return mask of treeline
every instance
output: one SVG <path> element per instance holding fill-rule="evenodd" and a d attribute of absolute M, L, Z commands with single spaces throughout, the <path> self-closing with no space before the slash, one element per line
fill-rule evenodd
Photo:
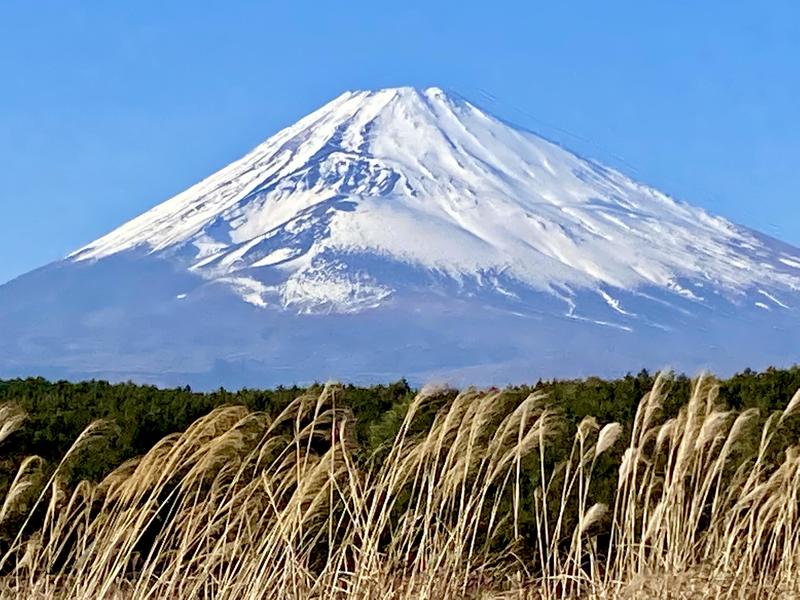
<path fill-rule="evenodd" d="M 270 390 L 245 389 L 234 392 L 222 389 L 204 393 L 192 391 L 189 387 L 168 389 L 130 383 L 112 384 L 104 381 L 70 382 L 50 382 L 41 378 L 0 381 L 0 403 L 16 404 L 28 415 L 24 426 L 0 447 L 0 495 L 6 489 L 21 459 L 34 454 L 52 462 L 60 460 L 83 430 L 95 420 L 104 419 L 114 424 L 115 432 L 94 444 L 92 455 L 81 457 L 71 475 L 73 480 L 97 480 L 127 459 L 144 453 L 165 436 L 183 430 L 198 418 L 223 405 L 242 405 L 274 416 L 302 393 L 318 394 L 323 385 L 304 387 L 280 387 Z M 510 407 L 523 400 L 533 391 L 544 391 L 573 428 L 586 416 L 594 416 L 600 423 L 619 422 L 629 431 L 639 401 L 652 387 L 656 375 L 643 371 L 613 380 L 605 380 L 595 377 L 577 380 L 540 381 L 532 385 L 508 387 L 503 397 Z M 418 391 L 402 380 L 395 383 L 368 387 L 344 386 L 337 393 L 337 404 L 352 411 L 360 455 L 367 457 L 380 450 L 381 445 L 394 434 L 405 408 Z M 764 415 L 783 409 L 800 386 L 800 365 L 787 369 L 770 368 L 762 372 L 747 370 L 719 383 L 719 402 L 731 408 L 741 410 L 755 406 Z M 672 377 L 663 416 L 667 418 L 689 399 L 691 380 L 682 374 Z M 569 446 L 573 431 L 564 431 L 564 452 Z M 456 393 L 444 391 L 441 395 L 442 402 Z"/>

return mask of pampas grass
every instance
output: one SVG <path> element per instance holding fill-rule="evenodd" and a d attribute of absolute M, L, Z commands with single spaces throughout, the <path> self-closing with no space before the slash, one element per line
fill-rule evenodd
<path fill-rule="evenodd" d="M 639 406 L 630 430 L 589 417 L 578 423 L 567 459 L 553 465 L 550 450 L 568 431 L 563 415 L 539 393 L 510 408 L 502 391 L 465 390 L 443 403 L 440 391 L 426 388 L 410 403 L 391 443 L 370 459 L 358 455 L 351 411 L 337 404 L 338 386 L 328 384 L 319 395 L 301 395 L 276 417 L 235 406 L 221 407 L 198 420 L 183 433 L 167 436 L 143 456 L 124 463 L 100 482 L 66 485 L 67 466 L 100 437 L 114 434 L 108 423 L 93 423 L 49 475 L 37 456 L 23 461 L 0 509 L 0 522 L 18 523 L 0 558 L 0 595 L 5 598 L 218 598 L 222 599 L 379 598 L 733 598 L 800 597 L 797 574 L 800 558 L 800 447 L 790 447 L 775 464 L 774 437 L 800 406 L 799 393 L 780 414 L 760 415 L 753 409 L 737 414 L 719 404 L 715 382 L 706 376 L 695 381 L 690 401 L 671 420 L 660 417 L 670 378 L 661 375 Z M 613 450 L 621 456 L 613 505 L 592 501 L 592 482 L 599 462 Z M 23 423 L 19 409 L 0 407 L 0 442 Z M 533 525 L 521 523 L 521 505 L 533 506 Z M 431 423 L 418 424 L 431 407 L 438 407 Z M 750 453 L 744 438 L 759 440 Z"/>

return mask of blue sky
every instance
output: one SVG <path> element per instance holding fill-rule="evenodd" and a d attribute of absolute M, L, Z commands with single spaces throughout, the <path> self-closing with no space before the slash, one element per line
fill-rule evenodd
<path fill-rule="evenodd" d="M 57 259 L 220 168 L 262 140 L 347 89 L 436 85 L 458 92 L 501 117 L 537 131 L 583 154 L 611 165 L 674 196 L 800 246 L 800 8 L 796 2 L 667 2 L 398 2 L 137 2 L 126 3 L 5 1 L 0 8 L 0 282 Z"/>

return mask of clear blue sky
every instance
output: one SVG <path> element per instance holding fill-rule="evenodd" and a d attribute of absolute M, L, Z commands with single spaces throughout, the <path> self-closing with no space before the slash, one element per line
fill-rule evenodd
<path fill-rule="evenodd" d="M 4 1 L 0 11 L 0 282 L 60 257 L 225 165 L 259 142 L 345 90 L 403 85 L 436 85 L 456 91 L 502 117 L 538 131 L 587 156 L 609 163 L 668 193 L 800 246 L 800 8 L 797 2 L 668 2 L 435 2 L 154 2 Z"/>

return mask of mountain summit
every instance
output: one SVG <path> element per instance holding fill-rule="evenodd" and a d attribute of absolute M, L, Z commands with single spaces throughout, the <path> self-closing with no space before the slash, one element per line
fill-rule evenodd
<path fill-rule="evenodd" d="M 41 372 L 76 377 L 95 376 L 205 385 L 272 384 L 332 377 L 363 381 L 401 377 L 499 383 L 557 375 L 614 374 L 643 367 L 712 368 L 724 371 L 798 359 L 791 342 L 800 330 L 800 250 L 711 215 L 489 115 L 467 101 L 437 89 L 397 88 L 345 93 L 203 181 L 54 264 L 0 287 L 0 325 L 8 333 L 0 342 L 0 362 L 10 374 Z"/>

